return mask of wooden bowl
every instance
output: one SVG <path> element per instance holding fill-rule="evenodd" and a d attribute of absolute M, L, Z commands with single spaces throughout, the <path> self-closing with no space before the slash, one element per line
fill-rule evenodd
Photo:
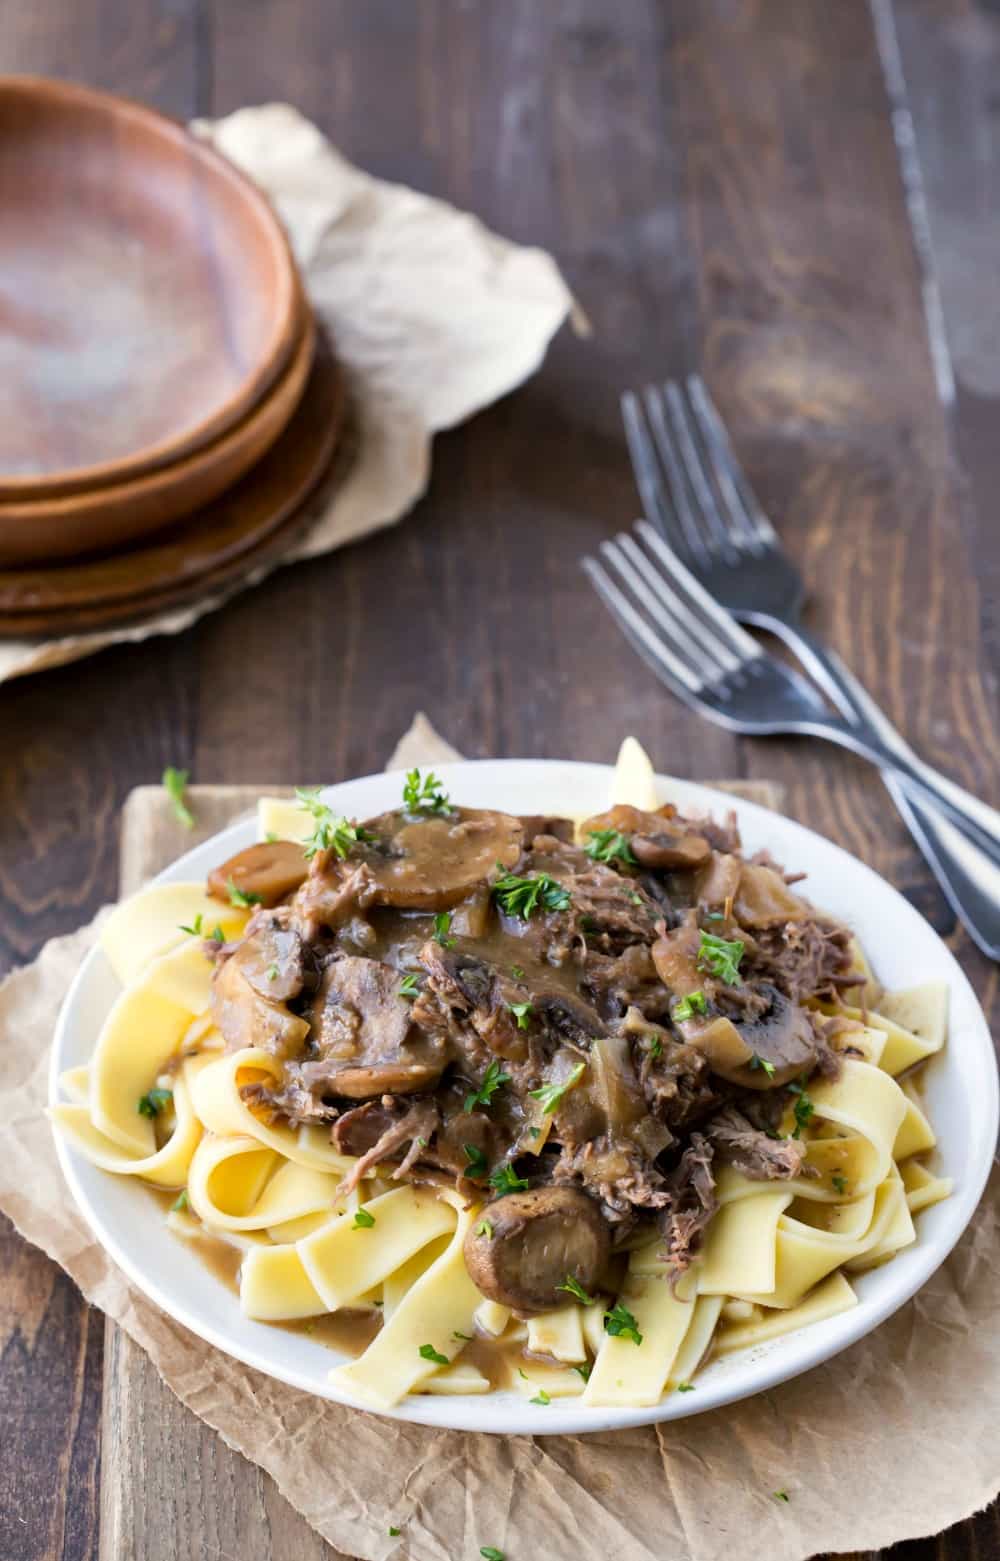
<path fill-rule="evenodd" d="M 288 366 L 271 391 L 235 427 L 210 444 L 170 466 L 138 478 L 66 496 L 15 503 L 0 502 L 0 565 L 21 565 L 65 559 L 115 548 L 158 530 L 204 506 L 238 481 L 272 446 L 284 430 L 299 403 L 309 375 L 315 344 L 315 325 L 309 308 L 303 304 L 299 337 Z"/>
<path fill-rule="evenodd" d="M 286 364 L 296 338 L 296 270 L 284 232 L 265 196 L 235 167 L 176 123 L 140 105 L 73 84 L 28 77 L 0 79 L 0 499 L 50 497 L 140 476 L 189 454 L 233 427 L 270 388 Z"/>

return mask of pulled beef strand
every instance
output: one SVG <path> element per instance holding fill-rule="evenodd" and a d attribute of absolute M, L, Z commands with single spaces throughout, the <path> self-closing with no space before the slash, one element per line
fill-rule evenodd
<path fill-rule="evenodd" d="M 754 1180 L 786 1180 L 809 1174 L 803 1141 L 776 1133 L 791 1083 L 803 1088 L 812 1074 L 835 1075 L 851 1035 L 814 1008 L 858 982 L 849 933 L 792 891 L 793 878 L 764 855 L 745 859 L 735 825 L 618 805 L 574 830 L 571 821 L 446 806 L 428 815 L 399 809 L 368 821 L 347 848 L 323 846 L 305 867 L 301 849 L 280 843 L 233 858 L 212 876 L 215 893 L 239 877 L 264 898 L 239 942 L 214 950 L 213 1016 L 229 1048 L 260 1046 L 280 1060 L 281 1078 L 243 1088 L 252 1108 L 293 1125 L 326 1125 L 337 1150 L 356 1159 L 342 1190 L 384 1165 L 395 1180 L 446 1181 L 471 1201 L 486 1198 L 486 1221 L 468 1244 L 468 1268 L 484 1293 L 527 1317 L 557 1303 L 568 1276 L 587 1290 L 599 1285 L 608 1254 L 658 1228 L 674 1280 L 696 1259 L 716 1208 L 715 1169 L 726 1164 Z M 706 960 L 707 934 L 740 950 L 736 964 Z M 533 889 L 531 906 L 495 887 L 500 874 L 508 887 Z"/>

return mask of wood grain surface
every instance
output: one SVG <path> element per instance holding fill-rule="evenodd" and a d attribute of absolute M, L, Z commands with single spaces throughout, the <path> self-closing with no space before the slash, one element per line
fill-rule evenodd
<path fill-rule="evenodd" d="M 284 97 L 312 116 L 347 154 L 379 175 L 419 185 L 472 210 L 510 236 L 554 251 L 592 326 L 589 339 L 563 333 L 534 381 L 436 443 L 431 489 L 405 524 L 327 558 L 283 572 L 179 638 L 116 648 L 87 663 L 0 688 L 0 952 L 15 964 L 116 892 L 118 808 L 130 788 L 174 762 L 205 782 L 342 777 L 378 769 L 417 705 L 466 753 L 611 758 L 622 730 L 635 730 L 662 767 L 683 775 L 776 776 L 788 786 L 788 810 L 890 876 L 954 947 L 989 1010 L 1000 1020 L 996 973 L 961 936 L 876 778 L 859 761 L 809 742 L 737 740 L 706 726 L 667 697 L 603 618 L 576 560 L 637 508 L 616 407 L 621 387 L 702 365 L 763 498 L 813 587 L 812 619 L 926 756 L 996 804 L 999 543 L 991 509 L 997 493 L 1000 307 L 993 282 L 998 201 L 996 85 L 1000 14 L 993 0 L 677 0 L 411 0 L 76 0 L 37 0 L 4 15 L 0 67 L 71 76 L 133 94 L 184 117 Z M 26 1561 L 97 1557 L 102 1330 L 47 1261 L 6 1234 L 0 1259 L 0 1555 Z M 279 1561 L 331 1554 L 295 1529 L 267 1481 L 237 1509 L 224 1450 L 210 1446 L 190 1474 L 192 1511 L 217 1501 L 220 1527 L 189 1530 L 189 1554 Z M 939 1538 L 895 1547 L 892 1561 L 972 1561 L 1000 1554 L 997 1506 Z M 170 1453 L 151 1425 L 148 1464 Z M 160 1559 L 148 1533 L 128 1557 Z"/>

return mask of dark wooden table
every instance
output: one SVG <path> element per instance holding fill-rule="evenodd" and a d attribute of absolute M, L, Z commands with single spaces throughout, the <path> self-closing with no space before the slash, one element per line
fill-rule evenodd
<path fill-rule="evenodd" d="M 0 966 L 29 960 L 48 936 L 73 928 L 115 893 L 118 809 L 129 789 L 177 763 L 205 781 L 332 779 L 378 769 L 417 705 L 467 754 L 612 757 L 623 731 L 640 734 L 661 767 L 686 776 L 774 776 L 788 785 L 791 812 L 873 863 L 903 889 L 956 949 L 985 1002 L 1000 1010 L 996 975 L 956 927 L 878 782 L 863 765 L 818 744 L 737 741 L 704 725 L 667 697 L 603 618 L 575 560 L 637 508 L 616 410 L 620 387 L 702 364 L 754 477 L 814 589 L 813 620 L 927 756 L 996 804 L 999 542 L 992 514 L 1000 471 L 1000 77 L 1000 4 L 983 0 L 363 0 L 34 0 L 3 8 L 0 69 L 70 76 L 142 98 L 179 116 L 224 113 L 246 102 L 291 99 L 365 168 L 451 198 L 510 236 L 554 251 L 594 328 L 586 342 L 564 333 L 531 384 L 437 443 L 431 492 L 402 526 L 334 556 L 288 570 L 189 631 L 0 688 Z M 60 1272 L 5 1227 L 0 1233 L 0 1553 L 8 1561 L 96 1557 L 103 1326 Z M 896 1547 L 896 1561 L 1000 1555 L 997 1507 L 935 1540 Z"/>

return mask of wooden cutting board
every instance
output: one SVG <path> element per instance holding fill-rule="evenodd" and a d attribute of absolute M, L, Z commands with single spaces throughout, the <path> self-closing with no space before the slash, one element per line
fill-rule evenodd
<path fill-rule="evenodd" d="M 143 1351 L 109 1319 L 105 1328 L 99 1561 L 351 1561 L 324 1541 L 278 1491 L 271 1477 L 225 1444 L 218 1435 L 172 1395 Z M 184 851 L 253 810 L 259 795 L 292 796 L 292 786 L 191 786 L 188 791 L 197 829 L 184 830 L 161 786 L 143 786 L 132 791 L 123 809 L 120 878 L 121 895 L 129 895 Z M 784 788 L 769 782 L 713 782 L 719 788 L 779 811 Z M 206 1344 L 206 1372 L 211 1370 L 212 1348 Z"/>

